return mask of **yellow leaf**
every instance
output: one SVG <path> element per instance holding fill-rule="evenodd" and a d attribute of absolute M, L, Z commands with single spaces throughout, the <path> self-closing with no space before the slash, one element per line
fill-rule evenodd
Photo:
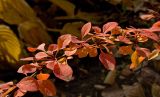
<path fill-rule="evenodd" d="M 74 16 L 75 5 L 70 2 L 67 0 L 50 0 L 50 1 L 59 7 L 63 10 L 70 16 Z"/>
<path fill-rule="evenodd" d="M 28 45 L 28 46 L 32 46 L 33 47 L 39 45 L 37 44 L 45 43 L 47 44 L 52 43 L 52 40 L 44 28 L 44 27 L 40 22 L 36 21 L 27 21 L 25 22 L 20 24 L 18 28 L 20 38 L 24 40 Z"/>
<path fill-rule="evenodd" d="M 19 41 L 12 31 L 6 26 L 4 25 L 0 25 L 0 55 L 3 55 L 1 56 L 0 57 L 1 60 L 6 60 L 11 63 L 15 63 L 19 60 L 19 56 L 21 52 L 21 47 Z"/>
<path fill-rule="evenodd" d="M 137 51 L 133 51 L 135 52 L 131 55 L 131 60 L 132 64 L 130 65 L 130 69 L 134 69 L 138 67 L 140 64 L 145 58 L 145 57 L 140 56 L 139 58 Z"/>
<path fill-rule="evenodd" d="M 19 24 L 27 20 L 33 20 L 37 17 L 36 16 L 34 12 L 28 4 L 27 4 L 25 0 L 0 0 L 0 18 L 4 20 L 6 22 L 10 24 Z"/>

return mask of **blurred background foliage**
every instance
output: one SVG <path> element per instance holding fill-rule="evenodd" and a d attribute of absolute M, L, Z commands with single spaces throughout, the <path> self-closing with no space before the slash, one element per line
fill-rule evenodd
<path fill-rule="evenodd" d="M 59 35 L 69 33 L 78 36 L 80 35 L 80 30 L 83 24 L 90 21 L 95 25 L 100 26 L 107 22 L 111 21 L 115 21 L 119 23 L 123 27 L 129 26 L 140 27 L 149 27 L 157 19 L 152 19 L 152 21 L 144 21 L 139 18 L 139 15 L 150 12 L 160 12 L 160 3 L 156 0 L 0 0 L 0 71 L 2 72 L 8 70 L 15 70 L 19 67 L 21 63 L 19 60 L 19 58 L 27 56 L 30 54 L 26 49 L 28 47 L 35 47 L 42 43 L 50 44 L 51 43 L 56 43 L 57 38 Z"/>

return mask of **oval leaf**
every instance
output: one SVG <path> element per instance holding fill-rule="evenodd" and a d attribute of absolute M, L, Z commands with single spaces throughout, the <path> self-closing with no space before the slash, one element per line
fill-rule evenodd
<path fill-rule="evenodd" d="M 129 39 L 124 36 L 119 36 L 117 37 L 118 41 L 123 42 L 127 44 L 132 44 L 132 43 Z"/>
<path fill-rule="evenodd" d="M 57 77 L 65 81 L 70 81 L 72 79 L 72 75 L 73 73 L 72 69 L 69 65 L 65 63 L 66 64 L 62 63 L 64 64 L 59 63 L 57 64 L 55 64 L 54 67 L 53 72 L 55 75 Z"/>
<path fill-rule="evenodd" d="M 17 63 L 15 62 L 19 61 L 19 56 L 21 52 L 21 47 L 19 41 L 15 35 L 8 27 L 4 25 L 0 25 L 0 55 L 1 55 L 0 59 L 2 60 L 6 60 L 11 63 Z"/>
<path fill-rule="evenodd" d="M 90 32 L 92 24 L 91 26 L 91 22 L 86 23 L 84 26 L 83 26 L 81 30 L 81 34 L 82 38 L 84 37 Z"/>
<path fill-rule="evenodd" d="M 49 80 L 38 80 L 39 89 L 42 94 L 46 96 L 55 96 L 56 94 L 56 89 L 54 84 L 52 84 L 54 83 Z"/>
<path fill-rule="evenodd" d="M 158 35 L 152 32 L 147 30 L 143 30 L 140 34 L 140 35 L 145 36 L 153 40 L 158 41 L 159 41 L 159 39 Z"/>
<path fill-rule="evenodd" d="M 71 40 L 71 35 L 69 34 L 65 34 L 67 35 L 63 35 L 58 38 L 58 44 L 57 42 L 58 48 L 58 49 L 62 49 L 66 47 L 68 44 L 69 46 L 69 42 L 70 43 L 72 39 Z"/>
<path fill-rule="evenodd" d="M 49 56 L 44 52 L 40 52 L 36 54 L 35 57 L 38 61 L 39 60 L 47 57 Z"/>
<path fill-rule="evenodd" d="M 116 22 L 109 22 L 103 25 L 103 33 L 106 33 L 112 30 L 118 26 L 118 23 Z"/>
<path fill-rule="evenodd" d="M 106 69 L 113 70 L 115 69 L 115 63 L 116 65 L 115 57 L 114 59 L 113 55 L 105 53 L 102 51 L 101 52 L 99 56 L 99 59 Z"/>
<path fill-rule="evenodd" d="M 38 84 L 36 80 L 32 77 L 27 77 L 23 78 L 18 84 L 17 82 L 17 86 L 20 90 L 33 92 L 36 91 L 38 91 Z"/>
<path fill-rule="evenodd" d="M 27 64 L 22 66 L 18 69 L 17 73 L 18 71 L 18 73 L 22 73 L 26 75 L 28 74 L 26 73 L 32 73 L 36 71 L 37 67 L 29 64 Z"/>
<path fill-rule="evenodd" d="M 45 73 L 41 73 L 36 76 L 38 80 L 47 80 L 49 78 L 50 74 L 46 73 L 45 75 Z"/>

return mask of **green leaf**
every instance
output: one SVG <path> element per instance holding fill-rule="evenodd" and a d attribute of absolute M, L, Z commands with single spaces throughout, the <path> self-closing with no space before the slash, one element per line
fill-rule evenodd
<path fill-rule="evenodd" d="M 21 47 L 19 41 L 15 35 L 8 27 L 4 25 L 0 25 L 0 59 L 2 60 L 6 60 L 10 63 L 15 63 L 19 60 L 19 56 L 21 52 Z"/>

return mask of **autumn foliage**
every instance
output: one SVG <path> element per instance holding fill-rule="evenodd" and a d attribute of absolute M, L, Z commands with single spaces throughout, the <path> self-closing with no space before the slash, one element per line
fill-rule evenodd
<path fill-rule="evenodd" d="M 130 64 L 130 69 L 135 70 L 141 65 L 142 65 L 144 61 L 149 61 L 149 60 L 158 58 L 160 50 L 159 40 L 160 40 L 159 34 L 160 30 L 160 20 L 152 25 L 152 27 L 148 28 L 137 28 L 131 27 L 123 29 L 119 26 L 117 22 L 109 22 L 103 25 L 102 29 L 97 26 L 93 26 L 90 21 L 84 25 L 81 30 L 81 37 L 77 37 L 70 34 L 61 35 L 58 39 L 56 44 L 51 44 L 47 47 L 44 42 L 36 48 L 28 47 L 28 51 L 36 55 L 29 57 L 20 59 L 23 61 L 29 61 L 29 63 L 21 66 L 18 70 L 18 73 L 21 73 L 27 76 L 20 81 L 14 85 L 13 82 L 10 82 L 0 86 L 0 88 L 2 91 L 2 97 L 4 97 L 5 92 L 11 88 L 17 89 L 14 96 L 17 97 L 23 96 L 26 92 L 30 92 L 39 91 L 43 94 L 47 96 L 52 96 L 56 95 L 56 89 L 52 81 L 49 80 L 50 74 L 43 71 L 44 69 L 51 70 L 56 77 L 62 80 L 67 81 L 74 80 L 72 67 L 68 64 L 68 60 L 74 59 L 74 56 L 81 58 L 89 56 L 90 57 L 94 57 L 99 56 L 100 61 L 106 70 L 115 70 L 118 63 L 116 63 L 116 57 L 130 56 L 131 63 Z M 150 44 L 148 46 L 143 44 Z"/>

